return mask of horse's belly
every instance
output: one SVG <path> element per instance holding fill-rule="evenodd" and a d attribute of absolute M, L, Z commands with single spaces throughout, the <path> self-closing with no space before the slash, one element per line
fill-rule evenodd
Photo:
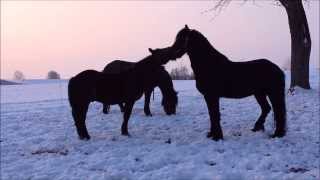
<path fill-rule="evenodd" d="M 206 95 L 206 94 L 220 97 L 231 98 L 242 98 L 247 97 L 254 94 L 255 93 L 254 88 L 247 88 L 243 86 L 236 86 L 228 85 L 225 83 L 220 83 L 209 82 L 205 83 L 200 81 L 196 81 L 196 86 L 200 93 L 204 94 L 202 95 Z"/>
<path fill-rule="evenodd" d="M 123 99 L 127 101 L 135 101 L 139 100 L 142 96 L 143 95 L 143 91 L 139 89 L 136 89 L 132 90 L 126 91 L 124 95 L 123 94 Z"/>
<path fill-rule="evenodd" d="M 249 92 L 246 92 L 242 93 L 224 93 L 220 96 L 222 97 L 229 98 L 235 98 L 239 99 L 240 98 L 244 98 L 252 95 L 254 94 Z"/>
<path fill-rule="evenodd" d="M 121 87 L 114 86 L 110 86 L 107 88 L 102 88 L 97 90 L 97 94 L 96 99 L 97 101 L 109 104 L 117 104 L 121 102 L 122 102 L 123 93 L 122 93 L 123 91 Z"/>
<path fill-rule="evenodd" d="M 109 96 L 101 99 L 103 103 L 105 103 L 111 105 L 118 104 L 123 102 L 122 98 L 119 96 Z"/>
<path fill-rule="evenodd" d="M 239 86 L 235 87 L 226 87 L 222 90 L 220 95 L 222 96 L 220 97 L 233 98 L 242 98 L 250 96 L 254 94 L 255 94 L 255 90 L 257 89 L 253 88 L 252 88 L 244 86 Z"/>
<path fill-rule="evenodd" d="M 124 103 L 121 101 L 114 101 L 112 102 L 102 102 L 102 103 L 110 105 L 114 105 Z"/>

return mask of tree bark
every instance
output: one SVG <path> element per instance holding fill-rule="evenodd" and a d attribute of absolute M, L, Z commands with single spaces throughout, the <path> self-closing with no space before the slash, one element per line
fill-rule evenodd
<path fill-rule="evenodd" d="M 305 12 L 303 7 L 302 0 L 279 0 L 281 4 L 285 7 L 288 17 L 289 24 L 291 37 L 291 79 L 290 88 L 295 88 L 293 87 L 298 86 L 306 89 L 310 89 L 309 76 L 309 64 L 311 49 L 311 41 L 309 29 L 307 20 Z"/>

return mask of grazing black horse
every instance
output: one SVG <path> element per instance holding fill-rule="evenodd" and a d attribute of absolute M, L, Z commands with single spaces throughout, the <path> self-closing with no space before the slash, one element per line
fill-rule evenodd
<path fill-rule="evenodd" d="M 167 49 L 155 50 L 149 49 L 151 55 L 136 63 L 135 67 L 125 73 L 115 74 L 107 74 L 93 70 L 87 70 L 80 73 L 70 79 L 68 86 L 69 101 L 72 109 L 72 113 L 79 138 L 89 140 L 90 138 L 85 123 L 86 115 L 90 102 L 97 101 L 107 104 L 114 104 L 125 103 L 123 119 L 124 119 L 121 128 L 122 135 L 129 135 L 127 125 L 128 127 L 128 121 L 131 114 L 134 103 L 140 98 L 145 90 L 149 89 L 153 85 L 150 83 L 154 78 L 155 70 L 172 58 L 171 48 L 165 48 Z"/>
<path fill-rule="evenodd" d="M 232 98 L 241 98 L 254 95 L 262 110 L 261 114 L 254 126 L 253 131 L 257 131 L 264 130 L 265 119 L 271 108 L 268 102 L 267 97 L 269 98 L 274 112 L 274 116 L 276 127 L 275 131 L 272 137 L 283 137 L 286 132 L 286 118 L 285 95 L 285 76 L 283 72 L 278 66 L 266 59 L 261 59 L 244 62 L 232 62 L 225 56 L 216 50 L 202 34 L 198 31 L 189 29 L 187 25 L 181 30 L 180 30 L 172 47 L 176 55 L 174 59 L 180 57 L 187 52 L 190 59 L 192 68 L 195 75 L 197 89 L 203 94 L 208 108 L 211 125 L 208 136 L 215 140 L 223 139 L 223 133 L 220 124 L 219 97 Z"/>
<path fill-rule="evenodd" d="M 150 111 L 150 100 L 151 94 L 154 88 L 157 86 L 159 87 L 161 92 L 163 96 L 162 101 L 162 105 L 167 115 L 171 115 L 176 113 L 176 108 L 178 101 L 177 93 L 174 89 L 172 81 L 172 79 L 169 74 L 162 65 L 159 68 L 154 71 L 154 75 L 155 79 L 149 79 L 151 80 L 151 84 L 150 89 L 145 90 L 144 92 L 145 98 L 144 109 L 145 115 L 149 116 L 153 116 L 152 115 Z M 115 60 L 110 63 L 104 68 L 103 72 L 109 74 L 113 74 L 124 73 L 128 71 L 134 67 L 136 63 L 119 60 Z M 103 112 L 107 114 L 109 112 L 110 106 L 111 105 L 105 104 L 103 106 Z M 122 112 L 124 112 L 124 106 L 121 102 L 119 105 Z"/>

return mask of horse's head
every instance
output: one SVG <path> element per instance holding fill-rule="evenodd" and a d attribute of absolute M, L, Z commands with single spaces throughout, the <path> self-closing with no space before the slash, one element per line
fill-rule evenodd
<path fill-rule="evenodd" d="M 154 60 L 158 61 L 161 65 L 165 64 L 170 60 L 176 60 L 176 59 L 181 57 L 182 56 L 187 52 L 189 37 L 191 31 L 187 25 L 185 25 L 185 27 L 177 33 L 176 39 L 173 45 L 172 46 L 160 49 L 154 49 L 149 48 L 149 50 L 152 55 Z"/>
<path fill-rule="evenodd" d="M 182 56 L 187 52 L 188 48 L 189 37 L 191 30 L 186 24 L 185 27 L 181 30 L 178 33 L 175 40 L 174 44 L 172 46 L 173 52 L 174 50 L 174 55 L 176 58 L 180 58 Z"/>
<path fill-rule="evenodd" d="M 166 47 L 168 48 L 157 49 L 153 49 L 149 48 L 149 52 L 151 53 L 154 60 L 155 61 L 156 61 L 161 65 L 166 64 L 169 60 L 176 59 L 175 54 L 172 47 Z"/>
<path fill-rule="evenodd" d="M 168 96 L 163 96 L 162 102 L 161 103 L 164 109 L 164 110 L 168 116 L 169 115 L 176 114 L 176 109 L 178 102 L 178 98 L 177 94 L 179 94 L 175 91 L 172 91 L 174 92 L 167 95 Z"/>

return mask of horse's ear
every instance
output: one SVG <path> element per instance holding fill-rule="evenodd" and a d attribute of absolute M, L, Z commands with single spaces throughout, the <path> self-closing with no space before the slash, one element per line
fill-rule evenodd
<path fill-rule="evenodd" d="M 185 29 L 189 30 L 189 28 L 187 24 L 185 25 Z"/>
<path fill-rule="evenodd" d="M 149 51 L 152 55 L 154 52 L 154 50 L 150 48 L 148 48 Z"/>

